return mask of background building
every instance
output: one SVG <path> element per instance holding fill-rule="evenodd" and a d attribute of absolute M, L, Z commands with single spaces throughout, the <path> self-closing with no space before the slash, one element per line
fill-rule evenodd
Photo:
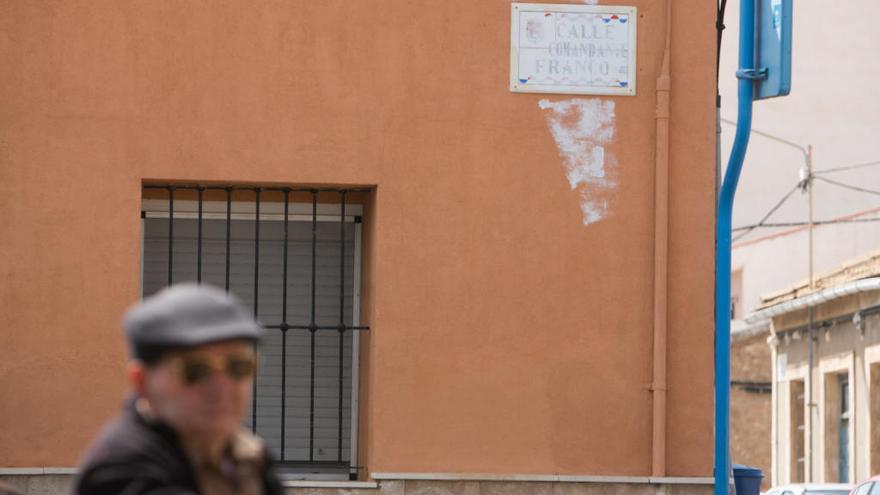
<path fill-rule="evenodd" d="M 628 97 L 515 94 L 508 91 L 511 5 L 506 1 L 395 2 L 88 2 L 5 2 L 0 20 L 0 213 L 0 315 L 0 475 L 36 494 L 62 490 L 83 448 L 121 405 L 126 352 L 119 327 L 120 314 L 143 294 L 169 282 L 202 278 L 238 293 L 273 333 L 259 377 L 252 422 L 283 458 L 288 482 L 392 492 L 430 490 L 627 490 L 703 493 L 711 491 L 714 202 L 714 5 L 701 1 L 637 1 L 637 95 Z"/>
<path fill-rule="evenodd" d="M 773 427 L 772 442 L 775 476 L 782 484 L 806 481 L 855 483 L 880 470 L 880 436 L 877 432 L 877 419 L 880 415 L 880 327 L 877 316 L 880 311 L 880 254 L 875 253 L 818 278 L 812 289 L 805 283 L 766 297 L 763 308 L 746 319 L 751 320 L 770 318 L 773 326 Z"/>
<path fill-rule="evenodd" d="M 811 268 L 815 275 L 837 269 L 841 264 L 880 247 L 880 186 L 880 151 L 873 136 L 880 132 L 880 102 L 864 96 L 872 93 L 872 82 L 880 73 L 880 60 L 862 57 L 863 47 L 880 44 L 880 33 L 871 27 L 869 18 L 880 13 L 880 4 L 867 0 L 846 0 L 829 5 L 812 2 L 795 2 L 791 95 L 754 103 L 753 130 L 734 206 L 734 240 L 732 253 L 733 355 L 733 379 L 737 380 L 738 359 L 751 368 L 748 374 L 770 381 L 770 360 L 756 368 L 752 355 L 736 355 L 768 322 L 749 325 L 743 319 L 762 305 L 761 297 L 809 278 Z M 744 446 L 738 459 L 735 450 L 733 460 L 760 467 L 773 484 L 785 483 L 788 478 L 776 478 L 781 471 L 771 467 L 769 436 L 750 436 L 752 431 L 770 431 L 770 395 L 753 393 L 740 403 L 733 396 L 732 409 L 743 411 L 742 422 L 732 421 L 732 445 L 736 448 L 736 438 L 754 438 L 755 444 Z M 722 96 L 721 161 L 725 166 L 732 145 L 736 115 L 736 79 L 729 76 L 736 71 L 739 1 L 727 1 L 726 26 L 721 54 L 720 91 Z M 807 226 L 811 207 L 806 185 L 808 156 L 814 173 L 811 181 L 814 228 Z M 846 92 L 830 81 L 845 81 Z M 764 401 L 753 409 L 753 401 Z M 750 420 L 744 414 L 753 411 Z"/>
<path fill-rule="evenodd" d="M 766 420 L 771 417 L 771 379 L 772 369 L 770 348 L 767 344 L 770 325 L 766 323 L 758 324 L 732 334 L 731 351 L 731 420 L 730 441 L 731 457 L 737 463 L 761 468 L 764 475 L 761 486 L 764 491 L 772 485 L 772 478 L 769 470 L 772 463 L 771 443 L 767 440 L 771 435 L 771 421 Z"/>

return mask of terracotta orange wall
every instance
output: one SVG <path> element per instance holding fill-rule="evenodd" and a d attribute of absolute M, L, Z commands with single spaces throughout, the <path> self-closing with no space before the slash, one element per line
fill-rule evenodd
<path fill-rule="evenodd" d="M 364 444 L 369 471 L 552 473 L 644 475 L 650 472 L 654 149 L 654 83 L 662 56 L 666 3 L 654 0 L 628 1 L 639 8 L 638 96 L 606 98 L 616 103 L 616 140 L 605 149 L 619 161 L 618 185 L 609 218 L 584 227 L 577 193 L 571 192 L 537 95 L 508 93 L 509 1 L 213 2 L 68 1 L 4 2 L 0 22 L 0 291 L 0 466 L 68 466 L 120 403 L 125 352 L 118 327 L 119 314 L 138 296 L 140 183 L 146 179 L 377 185 L 370 211 L 368 309 L 371 327 Z M 711 472 L 711 404 L 714 159 L 714 4 L 700 0 L 675 1 L 673 25 L 670 210 L 668 475 L 705 476 Z"/>

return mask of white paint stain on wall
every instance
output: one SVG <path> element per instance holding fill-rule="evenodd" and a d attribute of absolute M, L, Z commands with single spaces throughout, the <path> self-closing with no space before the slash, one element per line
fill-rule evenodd
<path fill-rule="evenodd" d="M 606 152 L 605 146 L 613 141 L 615 130 L 614 102 L 597 99 L 574 98 L 574 99 L 552 102 L 546 99 L 539 100 L 539 107 L 546 111 L 549 128 L 562 158 L 566 177 L 572 190 L 579 193 L 584 225 L 588 225 L 608 217 L 615 197 L 617 168 L 617 163 L 613 156 Z"/>
<path fill-rule="evenodd" d="M 596 5 L 599 3 L 598 0 L 583 0 L 584 5 L 585 4 L 592 5 Z"/>

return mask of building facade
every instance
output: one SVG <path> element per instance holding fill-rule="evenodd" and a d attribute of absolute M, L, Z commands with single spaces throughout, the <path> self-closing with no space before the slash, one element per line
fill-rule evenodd
<path fill-rule="evenodd" d="M 84 447 L 118 410 L 125 395 L 123 372 L 127 356 L 118 320 L 129 304 L 169 283 L 190 279 L 229 288 L 249 305 L 268 331 L 249 424 L 271 443 L 290 489 L 445 490 L 628 490 L 706 493 L 711 490 L 714 202 L 714 63 L 715 5 L 695 0 L 678 3 L 637 0 L 637 90 L 635 96 L 587 96 L 509 92 L 510 1 L 421 3 L 397 2 L 3 2 L 2 9 L 0 123 L 0 313 L 5 316 L 0 345 L 0 477 L 36 494 L 63 490 Z"/>
<path fill-rule="evenodd" d="M 880 255 L 874 253 L 816 279 L 812 289 L 805 283 L 766 297 L 762 308 L 748 318 L 752 320 L 769 319 L 772 323 L 771 345 L 773 370 L 772 435 L 773 477 L 780 484 L 801 482 L 856 483 L 880 471 L 880 436 L 877 432 L 880 407 L 880 327 L 877 320 L 880 310 Z"/>
<path fill-rule="evenodd" d="M 732 334 L 731 349 L 730 453 L 732 462 L 760 469 L 764 475 L 761 486 L 764 491 L 772 486 L 771 467 L 771 446 L 768 440 L 771 435 L 771 352 L 767 343 L 769 325 L 765 323 L 756 325 Z"/>
<path fill-rule="evenodd" d="M 809 277 L 809 272 L 826 273 L 880 245 L 880 219 L 876 194 L 863 191 L 880 182 L 880 156 L 873 138 L 880 130 L 876 116 L 880 110 L 880 101 L 849 97 L 853 94 L 870 94 L 872 77 L 880 71 L 880 59 L 861 60 L 850 47 L 877 44 L 879 34 L 869 26 L 871 18 L 880 13 L 880 3 L 869 0 L 843 0 L 830 9 L 821 3 L 795 2 L 793 15 L 792 88 L 788 96 L 755 103 L 748 151 L 738 187 L 733 216 L 732 283 L 733 376 L 736 380 L 737 352 L 754 349 L 748 343 L 756 328 L 742 320 L 763 305 L 760 297 Z M 777 485 L 789 480 L 770 468 L 771 400 L 769 394 L 748 393 L 733 386 L 731 408 L 742 412 L 739 423 L 733 411 L 731 427 L 732 447 L 736 449 L 736 437 L 753 443 L 742 446 L 742 459 L 754 459 L 757 452 L 767 452 L 766 461 L 754 464 L 764 469 L 765 481 Z M 722 99 L 720 131 L 720 167 L 725 165 L 734 140 L 737 79 L 724 77 L 737 69 L 739 0 L 727 1 L 724 38 L 721 51 L 719 88 Z M 846 94 L 826 82 L 828 66 L 835 66 L 835 77 L 851 83 Z M 762 375 L 769 383 L 771 371 L 768 347 L 767 360 L 749 373 Z M 811 210 L 815 224 L 811 230 L 808 225 Z M 851 28 L 843 31 L 837 28 L 845 22 Z M 765 436 L 752 435 L 755 430 L 768 432 Z M 812 168 L 813 175 L 808 182 L 808 168 Z M 733 462 L 739 462 L 734 449 Z"/>

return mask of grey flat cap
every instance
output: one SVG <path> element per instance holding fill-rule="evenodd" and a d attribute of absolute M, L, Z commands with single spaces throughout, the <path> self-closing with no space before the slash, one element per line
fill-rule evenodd
<path fill-rule="evenodd" d="M 228 340 L 248 340 L 256 342 L 263 332 L 258 324 L 235 297 L 213 286 L 189 284 L 179 284 L 167 288 L 145 299 L 126 312 L 123 322 L 133 357 L 149 362 L 155 361 L 165 352 L 172 349 L 187 348 Z"/>

